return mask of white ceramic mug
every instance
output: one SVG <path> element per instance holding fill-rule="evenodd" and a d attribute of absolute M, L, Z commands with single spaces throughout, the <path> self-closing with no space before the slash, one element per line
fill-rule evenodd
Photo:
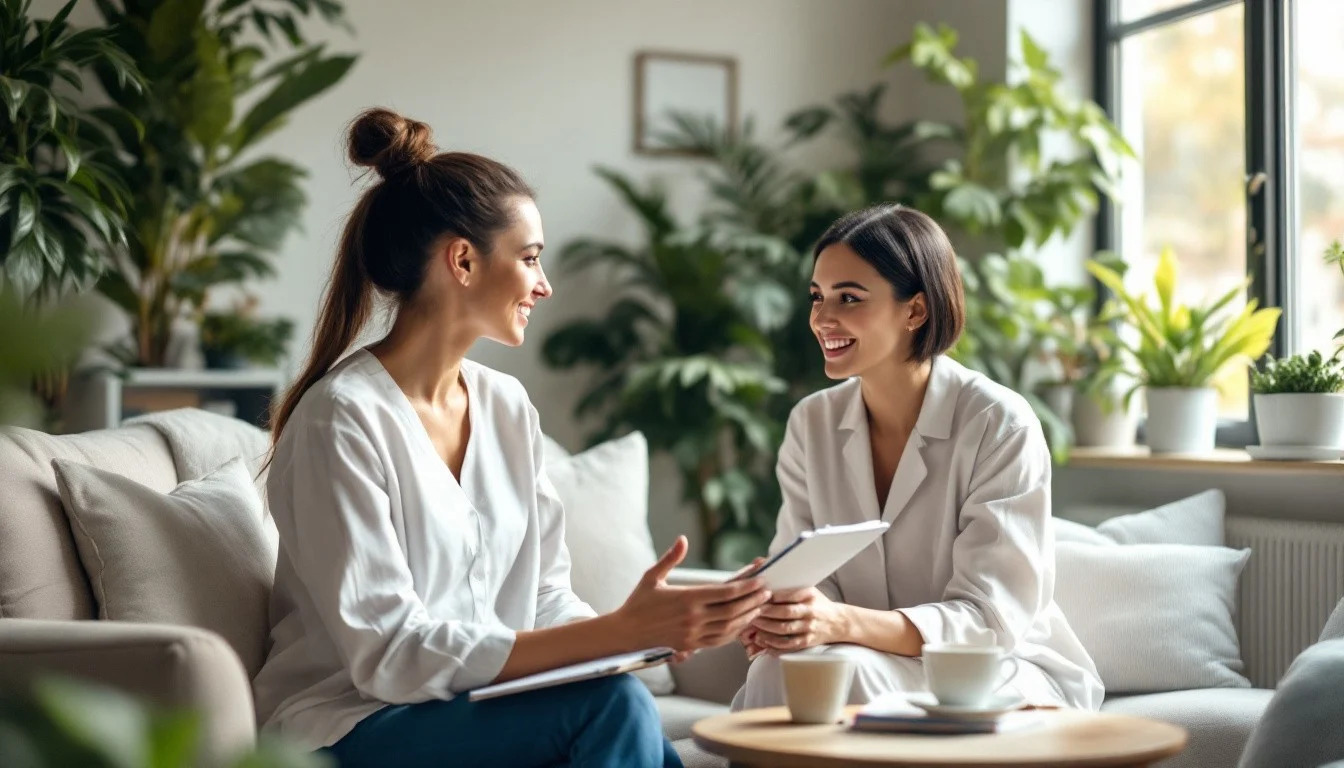
<path fill-rule="evenodd" d="M 988 645 L 951 644 L 925 644 L 921 651 L 929 690 L 940 704 L 951 706 L 977 707 L 983 705 L 986 699 L 1013 678 L 1017 671 L 1017 658 L 1005 655 L 1001 647 Z"/>
<path fill-rule="evenodd" d="M 819 654 L 782 655 L 781 662 L 786 703 L 794 722 L 803 723 L 834 723 L 840 721 L 847 698 L 853 675 L 853 666 L 850 659 L 833 655 Z"/>

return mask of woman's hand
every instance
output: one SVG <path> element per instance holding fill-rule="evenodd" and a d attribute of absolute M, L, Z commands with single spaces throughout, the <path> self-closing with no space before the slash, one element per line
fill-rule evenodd
<path fill-rule="evenodd" d="M 757 615 L 770 596 L 759 579 L 698 586 L 671 586 L 666 583 L 667 576 L 684 558 L 688 547 L 685 537 L 680 537 L 654 566 L 649 569 L 622 606 L 613 613 L 621 631 L 636 639 L 638 647 L 668 646 L 682 653 L 725 644 L 739 635 Z"/>
<path fill-rule="evenodd" d="M 844 642 L 848 639 L 849 631 L 845 606 L 832 601 L 815 588 L 809 588 L 776 594 L 771 603 L 765 606 L 744 635 L 744 643 L 752 659 L 761 652 L 776 654 L 797 651 L 823 644 Z"/>

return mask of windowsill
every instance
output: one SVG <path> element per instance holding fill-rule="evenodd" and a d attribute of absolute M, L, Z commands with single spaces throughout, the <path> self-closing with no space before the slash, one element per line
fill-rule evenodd
<path fill-rule="evenodd" d="M 1135 469 L 1173 471 L 1247 472 L 1269 474 L 1335 473 L 1344 478 L 1344 460 L 1326 461 L 1273 461 L 1252 459 L 1243 449 L 1218 449 L 1208 454 L 1172 454 L 1152 455 L 1146 447 L 1141 446 L 1133 449 L 1101 448 L 1073 448 L 1066 464 L 1071 467 L 1090 468 Z"/>

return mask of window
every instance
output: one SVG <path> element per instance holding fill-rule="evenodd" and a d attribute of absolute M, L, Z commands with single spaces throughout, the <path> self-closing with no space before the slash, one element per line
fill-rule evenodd
<path fill-rule="evenodd" d="M 1339 40 L 1344 39 L 1344 1 L 1326 0 L 1097 0 L 1097 96 L 1142 158 L 1122 179 L 1122 206 L 1104 206 L 1098 227 L 1098 246 L 1118 252 L 1130 266 L 1126 281 L 1141 289 L 1148 287 L 1161 248 L 1171 245 L 1180 259 L 1182 299 L 1201 303 L 1226 291 L 1250 274 L 1254 279 L 1248 295 L 1285 310 L 1272 352 L 1283 354 L 1330 348 L 1330 336 L 1344 324 L 1344 281 L 1322 261 L 1325 245 L 1344 234 L 1344 81 L 1338 76 Z M 1239 372 L 1222 382 L 1220 443 L 1233 445 L 1251 443 L 1249 377 Z"/>

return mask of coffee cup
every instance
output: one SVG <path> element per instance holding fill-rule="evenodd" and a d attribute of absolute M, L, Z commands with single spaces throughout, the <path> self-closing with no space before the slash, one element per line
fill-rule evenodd
<path fill-rule="evenodd" d="M 1004 653 L 1002 648 L 992 645 L 948 644 L 925 644 L 921 650 L 928 688 L 940 704 L 948 706 L 981 707 L 989 697 L 1009 681 L 1017 672 L 1017 659 Z"/>
<path fill-rule="evenodd" d="M 853 666 L 851 660 L 840 656 L 821 654 L 782 655 L 781 662 L 786 703 L 794 722 L 820 724 L 834 723 L 840 720 L 847 700 L 853 675 Z"/>

